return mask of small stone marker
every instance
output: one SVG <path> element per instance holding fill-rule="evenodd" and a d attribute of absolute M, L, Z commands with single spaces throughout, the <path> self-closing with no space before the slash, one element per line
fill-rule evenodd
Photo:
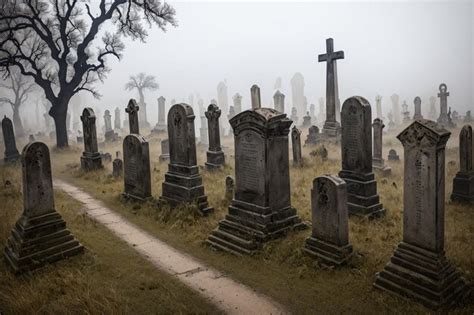
<path fill-rule="evenodd" d="M 309 146 L 316 145 L 320 142 L 321 139 L 319 129 L 318 127 L 313 125 L 308 129 L 308 133 L 307 138 L 305 141 L 305 146 Z"/>
<path fill-rule="evenodd" d="M 117 178 L 122 176 L 123 174 L 123 162 L 119 157 L 119 153 L 117 150 L 116 155 L 116 157 L 113 162 L 113 170 L 112 174 L 114 178 Z"/>
<path fill-rule="evenodd" d="M 399 155 L 397 153 L 395 149 L 391 149 L 389 150 L 388 159 L 390 161 L 399 161 L 400 159 L 399 160 Z"/>
<path fill-rule="evenodd" d="M 96 117 L 92 108 L 84 108 L 81 118 L 82 123 L 83 127 L 83 133 L 84 151 L 81 157 L 81 169 L 85 171 L 89 171 L 103 168 L 102 161 L 100 153 L 98 152 L 98 148 L 96 130 Z"/>
<path fill-rule="evenodd" d="M 29 137 L 28 142 L 29 140 L 29 143 L 36 141 L 35 136 L 32 134 L 30 134 Z"/>
<path fill-rule="evenodd" d="M 23 189 L 24 211 L 14 227 L 6 245 L 5 252 L 6 262 L 16 275 L 42 266 L 83 252 L 84 248 L 74 237 L 66 227 L 66 223 L 55 209 L 54 200 L 50 156 L 48 147 L 42 142 L 33 142 L 25 146 L 22 156 Z"/>
<path fill-rule="evenodd" d="M 228 175 L 225 180 L 225 199 L 228 201 L 232 200 L 234 197 L 234 179 L 232 176 Z"/>
<path fill-rule="evenodd" d="M 280 112 L 280 113 L 284 113 L 285 111 L 285 103 L 284 105 L 285 99 L 285 95 L 278 90 L 277 90 L 274 95 L 273 97 L 274 103 L 274 109 Z"/>
<path fill-rule="evenodd" d="M 389 176 L 391 173 L 391 168 L 385 165 L 382 152 L 383 146 L 383 140 L 382 142 L 383 134 L 383 129 L 385 126 L 380 118 L 375 118 L 372 125 L 373 127 L 373 169 L 379 172 L 384 176 Z"/>
<path fill-rule="evenodd" d="M 2 130 L 4 141 L 5 150 L 5 154 L 4 161 L 8 163 L 9 162 L 14 162 L 20 160 L 21 157 L 16 146 L 16 141 L 14 133 L 13 125 L 11 120 L 4 115 L 2 122 Z"/>
<path fill-rule="evenodd" d="M 129 133 L 132 134 L 139 134 L 139 114 L 138 116 L 139 107 L 136 102 L 135 99 L 130 99 L 130 100 L 126 109 L 126 113 L 128 113 L 129 127 Z"/>
<path fill-rule="evenodd" d="M 469 289 L 464 280 L 446 258 L 444 249 L 445 203 L 445 147 L 450 135 L 448 131 L 432 121 L 421 119 L 415 121 L 397 136 L 404 147 L 404 162 L 403 235 L 403 240 L 397 247 L 390 261 L 381 272 L 377 274 L 374 286 L 385 291 L 417 300 L 426 306 L 435 309 L 446 305 L 450 305 L 467 293 Z"/>
<path fill-rule="evenodd" d="M 260 89 L 257 85 L 253 85 L 251 88 L 251 99 L 252 109 L 256 109 L 261 108 L 261 104 Z"/>
<path fill-rule="evenodd" d="M 301 131 L 295 126 L 293 126 L 291 133 L 292 144 L 293 160 L 293 164 L 296 166 L 301 166 L 302 164 L 302 159 L 301 138 Z"/>
<path fill-rule="evenodd" d="M 469 125 L 465 125 L 462 129 L 459 136 L 459 153 L 460 169 L 453 180 L 453 191 L 451 196 L 451 200 L 468 203 L 474 203 L 474 166 L 473 143 L 472 127 Z"/>
<path fill-rule="evenodd" d="M 158 133 L 163 133 L 167 131 L 167 127 L 165 119 L 165 105 L 166 99 L 162 96 L 161 96 L 157 99 L 158 103 L 158 121 L 154 129 L 153 128 L 153 132 Z"/>
<path fill-rule="evenodd" d="M 422 119 L 423 119 L 423 117 L 421 111 L 421 98 L 417 96 L 414 100 L 414 115 L 413 120 Z"/>
<path fill-rule="evenodd" d="M 161 146 L 161 153 L 159 157 L 159 161 L 162 162 L 167 161 L 170 159 L 169 150 L 169 139 L 162 139 L 160 144 Z"/>
<path fill-rule="evenodd" d="M 150 168 L 149 147 L 148 143 L 143 136 L 136 134 L 130 134 L 125 137 L 123 142 L 124 174 L 124 193 L 121 195 L 126 199 L 130 199 L 138 201 L 145 201 L 151 198 L 151 177 Z"/>
<path fill-rule="evenodd" d="M 336 176 L 330 175 L 325 175 L 314 179 L 311 194 L 312 222 L 312 235 L 306 240 L 304 250 L 311 255 L 320 259 L 325 264 L 339 266 L 346 263 L 354 253 L 349 241 L 348 211 L 347 206 L 347 189 L 345 181 Z"/>
<path fill-rule="evenodd" d="M 219 168 L 224 165 L 225 161 L 224 153 L 222 150 L 220 142 L 220 137 L 219 118 L 221 115 L 221 111 L 217 105 L 210 104 L 205 114 L 208 121 L 209 145 L 208 151 L 206 152 L 207 158 L 205 165 L 208 170 L 214 170 Z"/>

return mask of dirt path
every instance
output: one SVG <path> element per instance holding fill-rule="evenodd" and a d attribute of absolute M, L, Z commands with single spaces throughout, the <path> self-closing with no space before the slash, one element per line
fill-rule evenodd
<path fill-rule="evenodd" d="M 89 216 L 106 227 L 131 246 L 144 257 L 151 262 L 158 268 L 172 275 L 194 290 L 208 298 L 220 309 L 228 314 L 278 314 L 287 313 L 279 304 L 228 277 L 217 270 L 207 266 L 189 255 L 179 251 L 134 225 L 93 197 L 79 188 L 61 180 L 55 179 L 55 187 L 64 191 L 72 197 L 84 204 L 83 211 Z"/>

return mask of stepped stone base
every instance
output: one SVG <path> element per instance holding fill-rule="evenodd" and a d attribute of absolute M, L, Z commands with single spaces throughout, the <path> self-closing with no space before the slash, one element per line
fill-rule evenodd
<path fill-rule="evenodd" d="M 296 208 L 290 207 L 276 211 L 272 211 L 268 208 L 261 207 L 243 202 L 238 201 L 234 199 L 229 207 L 229 213 L 225 218 L 219 222 L 219 226 L 208 236 L 207 243 L 213 247 L 222 250 L 238 255 L 251 255 L 261 248 L 262 244 L 270 240 L 285 235 L 288 231 L 298 229 L 304 229 L 307 227 L 296 214 Z"/>
<path fill-rule="evenodd" d="M 432 309 L 437 309 L 446 306 L 452 306 L 458 304 L 462 304 L 464 300 L 467 300 L 472 292 L 458 272 L 449 262 L 443 253 L 437 254 L 407 243 L 402 242 L 397 247 L 390 261 L 381 272 L 377 273 L 374 285 L 377 288 L 397 295 L 403 297 L 413 299 Z"/>
<path fill-rule="evenodd" d="M 474 174 L 469 174 L 457 173 L 453 181 L 453 191 L 451 196 L 451 200 L 461 202 L 469 203 L 474 204 Z"/>
<path fill-rule="evenodd" d="M 140 202 L 146 202 L 151 200 L 154 198 L 151 196 L 146 197 L 140 196 L 139 196 L 125 192 L 121 194 L 121 195 L 124 200 L 130 200 Z"/>
<path fill-rule="evenodd" d="M 353 250 L 352 245 L 348 244 L 344 246 L 338 246 L 312 237 L 306 239 L 305 245 L 303 248 L 304 251 L 312 256 L 317 258 L 321 260 L 323 264 L 331 266 L 340 266 L 345 264 L 349 261 L 353 254 Z"/>
<path fill-rule="evenodd" d="M 66 227 L 66 223 L 56 211 L 53 210 L 49 213 L 31 218 L 23 216 L 19 219 L 12 231 L 11 235 L 8 240 L 5 250 L 5 258 L 7 263 L 15 274 L 20 274 L 25 272 L 62 259 L 82 253 L 84 250 L 83 246 L 78 242 Z"/>
<path fill-rule="evenodd" d="M 81 169 L 88 171 L 95 170 L 103 168 L 101 156 L 99 152 L 92 153 L 88 152 L 83 152 L 83 154 L 80 159 L 81 161 Z"/>
<path fill-rule="evenodd" d="M 224 152 L 220 151 L 207 151 L 207 162 L 205 162 L 206 169 L 209 170 L 214 170 L 219 169 L 224 165 L 225 161 Z"/>

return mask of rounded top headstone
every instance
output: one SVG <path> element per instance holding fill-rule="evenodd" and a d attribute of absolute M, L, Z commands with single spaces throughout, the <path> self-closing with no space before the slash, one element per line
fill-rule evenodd
<path fill-rule="evenodd" d="M 421 99 L 418 95 L 416 98 L 415 96 L 414 103 L 416 105 L 420 105 L 421 103 Z"/>
<path fill-rule="evenodd" d="M 439 91 L 442 92 L 442 93 L 447 91 L 447 85 L 445 83 L 441 83 L 439 86 Z"/>
<path fill-rule="evenodd" d="M 87 108 L 84 108 L 81 118 L 81 121 L 86 122 L 86 121 L 95 120 L 96 117 L 93 109 L 89 107 L 85 107 Z"/>
<path fill-rule="evenodd" d="M 125 111 L 128 113 L 133 113 L 139 111 L 139 107 L 135 99 L 130 99 Z"/>

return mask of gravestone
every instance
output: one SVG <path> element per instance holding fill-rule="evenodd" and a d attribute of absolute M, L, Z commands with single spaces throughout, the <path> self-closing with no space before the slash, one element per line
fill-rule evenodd
<path fill-rule="evenodd" d="M 286 112 L 285 111 L 285 104 L 284 106 L 285 99 L 285 95 L 278 90 L 277 90 L 274 95 L 273 97 L 274 103 L 274 109 L 282 113 Z"/>
<path fill-rule="evenodd" d="M 228 88 L 226 82 L 226 80 L 219 82 L 218 86 L 217 87 L 217 98 L 218 102 L 216 105 L 224 112 L 222 113 L 227 113 L 229 105 L 228 104 Z M 226 127 L 223 129 L 227 130 L 228 126 L 228 125 L 224 120 L 221 124 L 221 128 Z"/>
<path fill-rule="evenodd" d="M 458 122 L 459 120 L 459 115 L 457 111 L 455 109 L 452 114 L 452 121 L 454 122 Z"/>
<path fill-rule="evenodd" d="M 395 129 L 395 123 L 393 119 L 393 115 L 392 111 L 390 111 L 387 116 L 388 116 L 389 122 L 388 127 L 389 125 L 389 131 L 391 131 Z"/>
<path fill-rule="evenodd" d="M 261 108 L 254 110 L 247 110 L 236 116 L 229 122 L 234 130 L 236 187 L 235 196 L 229 207 L 229 211 L 224 220 L 220 221 L 218 228 L 211 233 L 207 241 L 214 247 L 239 255 L 253 253 L 260 248 L 262 243 L 283 235 L 288 231 L 292 229 L 305 227 L 291 205 L 288 141 L 289 128 L 292 122 L 284 114 L 269 108 Z"/>
<path fill-rule="evenodd" d="M 460 169 L 453 180 L 453 189 L 451 197 L 451 200 L 468 203 L 474 203 L 474 160 L 472 127 L 469 125 L 465 125 L 462 129 L 459 136 L 459 153 Z"/>
<path fill-rule="evenodd" d="M 447 98 L 450 94 L 447 90 L 447 85 L 443 83 L 439 85 L 439 91 L 438 96 L 440 100 L 440 113 L 437 122 L 443 126 L 447 127 L 449 122 L 448 115 L 448 111 Z"/>
<path fill-rule="evenodd" d="M 313 125 L 308 129 L 308 133 L 307 137 L 305 141 L 305 146 L 317 145 L 321 140 L 319 129 L 317 126 Z"/>
<path fill-rule="evenodd" d="M 301 113 L 305 113 L 307 110 L 305 101 L 304 92 L 305 83 L 303 75 L 297 71 L 291 79 L 290 84 L 291 84 L 292 98 L 292 107 L 296 108 L 297 112 Z M 294 120 L 295 124 L 298 122 Z"/>
<path fill-rule="evenodd" d="M 124 193 L 121 195 L 126 199 L 131 199 L 137 201 L 145 201 L 151 199 L 151 177 L 150 168 L 149 147 L 148 143 L 143 136 L 136 134 L 130 134 L 125 137 L 123 143 L 124 187 Z"/>
<path fill-rule="evenodd" d="M 403 123 L 405 124 L 409 124 L 411 121 L 410 116 L 410 112 L 408 110 L 408 105 L 405 100 L 404 102 L 403 100 L 402 109 Z"/>
<path fill-rule="evenodd" d="M 429 100 L 430 100 L 430 105 L 429 116 L 431 120 L 436 120 L 437 118 L 436 101 L 436 97 L 432 96 L 431 96 Z"/>
<path fill-rule="evenodd" d="M 445 203 L 445 146 L 451 134 L 441 126 L 432 121 L 421 119 L 415 121 L 397 136 L 404 148 L 404 162 L 403 229 L 403 240 L 397 247 L 391 259 L 382 271 L 377 274 L 374 286 L 385 291 L 414 299 L 431 308 L 438 308 L 445 305 L 449 305 L 462 296 L 468 289 L 464 280 L 446 258 L 444 249 Z"/>
<path fill-rule="evenodd" d="M 228 175 L 225 180 L 225 200 L 229 201 L 233 199 L 234 195 L 234 179 L 232 176 Z"/>
<path fill-rule="evenodd" d="M 121 123 L 120 110 L 117 106 L 115 110 L 114 121 L 114 129 L 117 131 L 121 129 Z"/>
<path fill-rule="evenodd" d="M 191 106 L 184 104 L 174 104 L 168 112 L 168 129 L 170 160 L 168 171 L 165 175 L 165 180 L 162 185 L 162 195 L 159 200 L 175 207 L 182 204 L 197 203 L 199 210 L 203 215 L 207 215 L 213 211 L 213 208 L 209 207 L 204 188 L 197 164 L 195 139 L 194 130 L 194 121 L 195 117 Z"/>
<path fill-rule="evenodd" d="M 466 111 L 466 114 L 464 118 L 464 123 L 471 123 L 472 121 L 471 110 Z"/>
<path fill-rule="evenodd" d="M 296 107 L 292 107 L 291 113 L 291 117 L 290 118 L 293 122 L 294 125 L 297 125 L 298 124 L 298 120 L 297 111 Z"/>
<path fill-rule="evenodd" d="M 314 104 L 310 104 L 310 109 L 309 114 L 310 112 L 309 116 L 312 118 L 310 119 L 316 123 L 317 122 L 317 118 L 315 114 L 315 106 Z"/>
<path fill-rule="evenodd" d="M 323 144 L 320 149 L 320 153 L 319 154 L 324 162 L 325 161 L 328 159 L 328 152 L 325 146 Z"/>
<path fill-rule="evenodd" d="M 162 139 L 160 143 L 161 147 L 161 153 L 159 157 L 159 161 L 162 162 L 167 161 L 170 159 L 169 150 L 169 139 Z"/>
<path fill-rule="evenodd" d="M 338 175 L 347 182 L 348 204 L 349 213 L 354 215 L 372 217 L 377 217 L 384 214 L 385 210 L 379 200 L 379 196 L 377 193 L 377 185 L 372 168 L 372 139 L 371 116 L 371 107 L 368 101 L 361 97 L 356 96 L 348 99 L 343 104 L 341 117 L 342 121 L 342 142 L 341 146 L 342 160 L 342 169 Z"/>
<path fill-rule="evenodd" d="M 318 115 L 319 117 L 318 122 L 324 123 L 325 121 L 325 114 L 326 116 L 325 107 L 325 99 L 322 97 L 321 96 L 318 100 L 319 104 L 319 110 Z"/>
<path fill-rule="evenodd" d="M 32 133 L 31 135 L 30 133 L 28 141 L 30 143 L 36 141 L 35 137 Z"/>
<path fill-rule="evenodd" d="M 303 115 L 303 125 L 301 126 L 306 127 L 312 126 L 311 125 L 311 117 L 308 111 L 304 117 Z"/>
<path fill-rule="evenodd" d="M 301 138 L 301 131 L 295 126 L 294 125 L 291 131 L 292 148 L 293 156 L 293 164 L 296 166 L 301 166 L 302 164 L 302 159 Z"/>
<path fill-rule="evenodd" d="M 108 110 L 107 109 L 104 113 L 105 134 L 105 141 L 108 142 L 114 141 L 118 140 L 118 136 L 114 131 L 112 128 L 112 125 L 110 111 Z"/>
<path fill-rule="evenodd" d="M 452 129 L 456 127 L 456 125 L 453 121 L 452 117 L 451 116 L 451 107 L 449 107 L 449 110 L 447 115 L 448 119 L 448 121 L 446 125 L 447 128 L 451 128 Z"/>
<path fill-rule="evenodd" d="M 330 175 L 326 175 L 315 178 L 313 182 L 313 187 L 311 191 L 312 225 L 312 235 L 306 241 L 303 249 L 312 256 L 320 259 L 325 265 L 338 266 L 345 264 L 350 259 L 353 253 L 352 245 L 349 244 L 348 207 L 347 206 L 347 189 L 345 181 L 336 176 Z"/>
<path fill-rule="evenodd" d="M 383 148 L 383 129 L 385 126 L 382 120 L 378 118 L 374 119 L 372 126 L 373 128 L 373 169 L 379 172 L 384 176 L 387 176 L 391 174 L 391 168 L 385 165 L 382 152 Z"/>
<path fill-rule="evenodd" d="M 326 39 L 326 54 L 322 54 L 318 56 L 318 62 L 326 62 L 326 120 L 322 129 L 322 133 L 329 137 L 337 137 L 340 129 L 340 124 L 337 120 L 336 112 L 337 112 L 336 104 L 338 100 L 337 66 L 336 60 L 340 59 L 344 59 L 344 52 L 340 51 L 334 52 L 334 46 L 332 38 Z"/>
<path fill-rule="evenodd" d="M 158 120 L 153 132 L 158 133 L 163 133 L 167 131 L 167 128 L 165 118 L 165 103 L 166 99 L 162 96 L 161 96 L 157 99 L 158 103 Z"/>
<path fill-rule="evenodd" d="M 2 121 L 2 131 L 4 142 L 5 150 L 5 154 L 4 161 L 8 163 L 9 162 L 13 162 L 18 161 L 21 157 L 16 146 L 16 141 L 12 121 L 5 115 Z"/>
<path fill-rule="evenodd" d="M 129 127 L 129 133 L 132 134 L 139 134 L 139 114 L 138 116 L 139 107 L 136 102 L 135 99 L 130 99 L 130 100 L 125 111 L 128 115 Z"/>
<path fill-rule="evenodd" d="M 389 150 L 388 159 L 390 161 L 399 161 L 400 159 L 399 160 L 399 155 L 397 153 L 395 149 L 391 149 Z"/>
<path fill-rule="evenodd" d="M 85 171 L 89 171 L 103 168 L 101 156 L 98 150 L 97 138 L 96 133 L 96 117 L 92 108 L 84 108 L 81 118 L 82 123 L 83 127 L 83 133 L 84 151 L 81 157 L 81 169 Z"/>
<path fill-rule="evenodd" d="M 82 253 L 84 248 L 74 237 L 66 227 L 66 223 L 55 209 L 50 156 L 48 147 L 42 142 L 33 142 L 25 146 L 22 153 L 23 199 L 24 211 L 15 225 L 7 242 L 5 250 L 5 256 L 7 264 L 16 275 L 65 258 Z"/>
<path fill-rule="evenodd" d="M 205 116 L 205 113 L 203 113 L 203 114 L 200 118 L 201 123 L 200 132 L 200 144 L 203 145 L 208 145 L 208 135 L 207 120 Z"/>
<path fill-rule="evenodd" d="M 251 88 L 251 99 L 252 109 L 256 109 L 261 108 L 261 102 L 260 89 L 257 85 L 253 85 Z"/>
<path fill-rule="evenodd" d="M 417 96 L 414 100 L 414 115 L 413 120 L 422 119 L 423 119 L 423 117 L 421 111 L 421 98 Z"/>
<path fill-rule="evenodd" d="M 399 126 L 401 123 L 400 107 L 399 102 L 399 97 L 397 94 L 393 94 L 391 97 L 392 105 L 392 109 L 393 121 L 396 126 Z"/>
<path fill-rule="evenodd" d="M 210 170 L 218 169 L 225 164 L 225 160 L 224 153 L 223 153 L 220 142 L 220 137 L 219 118 L 221 115 L 221 111 L 217 105 L 210 104 L 205 114 L 208 121 L 209 143 L 209 147 L 206 153 L 207 158 L 207 162 L 205 164 L 207 169 Z"/>
<path fill-rule="evenodd" d="M 376 97 L 376 118 L 378 118 L 383 119 L 382 112 L 382 96 L 378 95 Z"/>
<path fill-rule="evenodd" d="M 123 172 L 123 162 L 119 157 L 119 153 L 117 150 L 116 155 L 116 157 L 113 162 L 113 170 L 112 174 L 114 178 L 117 178 L 122 176 Z"/>
<path fill-rule="evenodd" d="M 234 106 L 230 106 L 229 108 L 229 112 L 227 116 L 229 121 L 231 119 L 236 115 L 236 114 Z"/>
<path fill-rule="evenodd" d="M 239 114 L 242 110 L 242 104 L 241 106 L 242 96 L 238 93 L 236 93 L 233 97 L 233 101 L 234 107 L 236 114 Z"/>

